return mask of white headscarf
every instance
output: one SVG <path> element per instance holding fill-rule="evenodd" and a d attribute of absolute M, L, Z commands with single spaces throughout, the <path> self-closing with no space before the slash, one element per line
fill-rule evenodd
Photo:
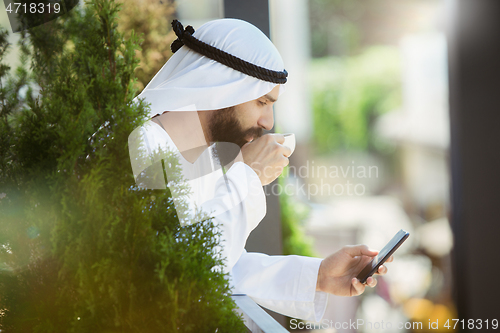
<path fill-rule="evenodd" d="M 270 92 L 278 84 L 258 79 L 240 72 L 196 52 L 183 45 L 165 64 L 144 89 L 135 99 L 144 98 L 146 102 L 150 103 L 150 116 L 152 117 L 165 111 L 189 111 L 216 110 L 244 103 L 258 98 Z M 279 71 L 284 71 L 284 63 L 277 49 L 263 32 L 248 22 L 236 19 L 219 19 L 204 24 L 194 33 L 193 37 L 250 63 L 270 70 Z M 279 95 L 284 91 L 284 86 L 280 85 Z"/>

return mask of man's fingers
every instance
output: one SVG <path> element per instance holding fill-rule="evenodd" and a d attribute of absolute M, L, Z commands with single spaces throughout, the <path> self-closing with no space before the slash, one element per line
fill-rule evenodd
<path fill-rule="evenodd" d="M 353 278 L 351 282 L 351 283 L 355 290 L 355 293 L 351 296 L 354 296 L 359 295 L 363 293 L 365 289 L 365 285 L 360 282 L 357 278 Z"/>
<path fill-rule="evenodd" d="M 371 277 L 369 277 L 366 282 L 366 283 L 369 287 L 373 287 L 372 288 L 376 286 L 377 282 L 377 280 L 375 278 Z"/>
<path fill-rule="evenodd" d="M 346 253 L 352 257 L 363 255 L 370 256 L 374 256 L 378 254 L 378 251 L 373 250 L 368 248 L 368 246 L 364 245 L 356 245 L 352 246 L 345 246 L 343 249 Z"/>
<path fill-rule="evenodd" d="M 388 260 L 385 261 L 387 262 L 392 262 L 394 259 L 392 255 L 391 255 Z"/>
<path fill-rule="evenodd" d="M 292 151 L 289 147 L 283 146 L 285 150 L 284 155 L 284 156 L 288 158 L 292 153 Z"/>
<path fill-rule="evenodd" d="M 281 144 L 283 144 L 285 141 L 284 135 L 278 133 L 274 133 L 272 134 L 276 141 L 277 142 Z"/>
<path fill-rule="evenodd" d="M 383 275 L 387 273 L 388 270 L 386 266 L 383 265 L 379 266 L 379 267 L 376 273 L 375 274 Z"/>

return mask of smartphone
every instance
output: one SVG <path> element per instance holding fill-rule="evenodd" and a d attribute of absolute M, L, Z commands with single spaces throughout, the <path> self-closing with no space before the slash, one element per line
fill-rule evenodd
<path fill-rule="evenodd" d="M 361 283 L 366 283 L 366 280 L 375 273 L 376 273 L 379 267 L 390 257 L 409 236 L 408 232 L 402 229 L 387 243 L 387 244 L 365 267 L 356 277 Z"/>

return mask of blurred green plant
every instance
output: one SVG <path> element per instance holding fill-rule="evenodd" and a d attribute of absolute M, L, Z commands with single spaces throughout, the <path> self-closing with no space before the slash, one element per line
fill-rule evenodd
<path fill-rule="evenodd" d="M 137 78 L 136 84 L 139 94 L 170 57 L 172 53 L 170 49 L 170 45 L 177 37 L 173 31 L 171 25 L 172 20 L 175 13 L 175 3 L 170 0 L 161 1 L 157 0 L 119 0 L 122 7 L 118 21 L 118 29 L 123 32 L 125 38 L 129 38 L 132 31 L 142 38 L 141 47 L 136 50 L 136 58 L 139 59 L 139 64 L 134 73 Z"/>
<path fill-rule="evenodd" d="M 311 66 L 311 81 L 313 116 L 313 142 L 317 153 L 326 154 L 341 150 L 363 150 L 376 151 L 379 143 L 373 129 L 373 123 L 377 116 L 400 107 L 402 102 L 401 71 L 401 65 L 399 51 L 396 47 L 379 47 L 370 47 L 360 55 L 342 58 L 333 57 L 313 59 Z"/>
<path fill-rule="evenodd" d="M 117 29 L 118 4 L 112 0 L 93 0 L 56 20 L 22 33 L 20 42 L 24 67 L 30 61 L 31 74 L 22 66 L 14 78 L 7 78 L 8 67 L 0 65 L 1 87 L 0 138 L 0 325 L 2 332 L 138 332 L 235 332 L 246 331 L 241 319 L 233 311 L 235 305 L 228 296 L 229 286 L 225 275 L 218 269 L 223 263 L 218 250 L 218 233 L 210 219 L 182 227 L 168 191 L 142 190 L 137 187 L 131 169 L 127 144 L 130 132 L 144 122 L 148 112 L 146 104 L 131 102 L 136 93 L 134 71 L 138 63 L 135 55 L 141 41 L 134 32 L 127 40 Z M 8 46 L 6 30 L 0 31 L 0 55 L 2 60 Z M 35 96 L 32 86 L 40 86 L 39 96 Z"/>
<path fill-rule="evenodd" d="M 281 215 L 283 251 L 283 255 L 298 255 L 314 257 L 317 256 L 313 249 L 313 240 L 305 234 L 305 223 L 310 213 L 310 207 L 293 196 L 286 193 L 284 190 L 279 196 Z M 285 188 L 289 171 L 288 165 L 279 177 L 278 182 L 281 188 Z"/>

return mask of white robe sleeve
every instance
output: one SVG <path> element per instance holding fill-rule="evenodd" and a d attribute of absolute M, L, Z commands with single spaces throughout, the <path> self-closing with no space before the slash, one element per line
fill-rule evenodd
<path fill-rule="evenodd" d="M 247 295 L 260 305 L 276 312 L 295 318 L 319 322 L 323 316 L 326 309 L 328 294 L 316 290 L 316 286 L 319 267 L 322 259 L 292 255 L 284 256 L 270 256 L 259 253 L 249 253 L 244 252 L 232 270 L 232 281 L 235 293 Z"/>
<path fill-rule="evenodd" d="M 248 253 L 244 250 L 244 246 L 250 233 L 258 224 L 266 214 L 266 198 L 259 177 L 250 167 L 242 162 L 236 162 L 216 184 L 214 198 L 206 202 L 202 206 L 205 211 L 211 212 L 215 222 L 220 226 L 222 233 L 223 256 L 227 258 L 226 269 L 230 274 L 234 293 L 246 294 L 259 304 L 273 311 L 297 318 L 315 321 L 320 321 L 325 311 L 328 297 L 326 293 L 316 291 L 317 274 L 322 259 L 297 256 L 270 256 L 258 253 Z"/>

